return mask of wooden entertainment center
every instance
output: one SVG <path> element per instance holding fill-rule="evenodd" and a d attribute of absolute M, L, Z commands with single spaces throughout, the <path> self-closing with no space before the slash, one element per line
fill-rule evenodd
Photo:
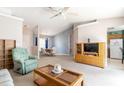
<path fill-rule="evenodd" d="M 105 43 L 103 42 L 97 42 L 93 43 L 78 43 L 76 44 L 76 48 L 75 61 L 78 62 L 91 65 L 99 67 L 104 68 L 105 64 Z M 92 49 L 89 53 L 88 49 L 86 52 L 85 50 L 85 46 L 88 45 L 88 46 L 92 45 L 93 46 L 92 44 L 95 44 L 93 45 L 97 48 L 95 52 L 94 52 L 92 47 L 91 47 Z"/>

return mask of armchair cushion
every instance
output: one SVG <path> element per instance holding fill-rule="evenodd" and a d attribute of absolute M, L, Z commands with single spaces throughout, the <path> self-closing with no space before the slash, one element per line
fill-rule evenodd
<path fill-rule="evenodd" d="M 37 67 L 37 59 L 35 57 L 31 56 L 30 57 L 26 49 L 24 48 L 16 48 L 12 50 L 14 65 L 14 70 L 22 74 L 25 74 L 33 70 Z"/>
<path fill-rule="evenodd" d="M 29 58 L 29 56 L 27 50 L 24 48 L 16 48 L 14 49 L 13 50 L 13 58 L 16 60 L 25 60 Z"/>
<path fill-rule="evenodd" d="M 25 65 L 27 66 L 38 62 L 37 61 L 36 59 L 28 59 L 30 60 L 25 60 Z"/>

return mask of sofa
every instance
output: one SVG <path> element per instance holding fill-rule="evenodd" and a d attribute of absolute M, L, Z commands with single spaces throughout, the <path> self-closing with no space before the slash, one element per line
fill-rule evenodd
<path fill-rule="evenodd" d="M 1 69 L 0 72 L 0 86 L 14 86 L 13 80 L 8 70 L 6 69 Z"/>
<path fill-rule="evenodd" d="M 23 48 L 14 48 L 12 51 L 13 60 L 14 64 L 14 71 L 15 71 L 23 75 L 28 73 L 35 69 L 36 67 L 37 69 L 37 66 L 38 62 L 36 58 L 32 56 L 29 56 L 28 51 L 27 53 L 27 49 Z"/>

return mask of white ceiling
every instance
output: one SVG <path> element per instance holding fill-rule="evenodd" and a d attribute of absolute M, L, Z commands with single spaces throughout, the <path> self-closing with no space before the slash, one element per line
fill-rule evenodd
<path fill-rule="evenodd" d="M 41 33 L 44 34 L 50 35 L 54 35 L 58 33 L 67 29 L 72 26 L 73 23 L 81 22 L 89 20 L 100 19 L 105 18 L 122 17 L 124 16 L 124 8 L 120 7 L 70 7 L 68 11 L 67 12 L 67 13 L 74 12 L 72 13 L 76 13 L 79 15 L 77 16 L 71 15 L 71 14 L 66 16 L 66 19 L 63 18 L 63 16 L 59 16 L 55 18 L 51 19 L 49 18 L 54 15 L 54 13 L 46 7 L 31 7 L 25 8 L 27 7 L 23 8 L 25 7 L 21 8 L 21 7 L 19 8 L 8 8 L 11 9 L 12 13 L 12 15 L 23 18 L 24 20 L 24 24 L 28 25 L 29 27 L 33 27 L 37 25 L 38 25 Z"/>

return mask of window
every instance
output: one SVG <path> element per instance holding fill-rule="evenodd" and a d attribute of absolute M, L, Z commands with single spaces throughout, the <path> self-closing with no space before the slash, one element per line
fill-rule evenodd
<path fill-rule="evenodd" d="M 46 46 L 45 42 L 45 38 L 40 38 L 40 45 L 39 43 L 40 48 L 45 48 L 45 44 Z"/>

